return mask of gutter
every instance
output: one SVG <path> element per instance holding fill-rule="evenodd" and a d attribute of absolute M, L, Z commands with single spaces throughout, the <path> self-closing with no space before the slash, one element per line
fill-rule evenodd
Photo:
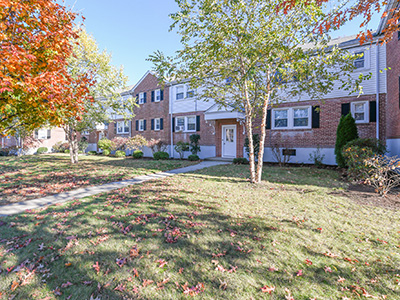
<path fill-rule="evenodd" d="M 380 45 L 379 42 L 378 42 L 375 47 L 376 47 L 376 138 L 379 139 L 379 129 L 380 125 L 379 112 L 379 103 L 380 83 L 380 76 L 379 57 L 379 49 Z"/>
<path fill-rule="evenodd" d="M 173 139 L 173 125 L 174 127 L 173 120 L 173 108 L 172 91 L 172 85 L 170 85 L 169 92 L 169 103 L 170 109 L 169 113 L 170 117 L 170 144 L 170 157 L 173 158 L 174 156 Z"/>

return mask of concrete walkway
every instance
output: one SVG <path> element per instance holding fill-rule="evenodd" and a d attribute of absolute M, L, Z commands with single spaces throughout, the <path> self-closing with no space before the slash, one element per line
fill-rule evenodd
<path fill-rule="evenodd" d="M 25 210 L 36 209 L 41 207 L 64 202 L 75 199 L 78 199 L 122 188 L 131 185 L 139 184 L 147 181 L 165 178 L 179 174 L 186 173 L 210 167 L 220 165 L 227 164 L 227 162 L 208 161 L 204 161 L 199 164 L 169 171 L 135 177 L 135 178 L 127 180 L 109 183 L 98 186 L 93 186 L 70 191 L 32 200 L 28 200 L 26 201 L 3 206 L 0 206 L 0 217 L 3 216 L 12 215 L 24 212 Z"/>

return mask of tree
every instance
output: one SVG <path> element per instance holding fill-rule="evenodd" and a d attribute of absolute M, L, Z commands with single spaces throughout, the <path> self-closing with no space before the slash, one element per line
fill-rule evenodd
<path fill-rule="evenodd" d="M 23 126 L 24 130 L 31 131 L 44 125 L 60 125 L 64 120 L 59 113 L 60 109 L 71 117 L 78 117 L 83 108 L 83 99 L 88 93 L 84 78 L 72 78 L 67 71 L 67 59 L 72 55 L 72 47 L 71 42 L 76 38 L 76 34 L 73 30 L 73 23 L 76 15 L 61 5 L 52 0 L 0 0 L 0 113 L 0 131 L 9 134 L 15 134 L 15 128 Z M 75 90 L 74 94 L 68 93 L 69 86 L 77 80 L 81 83 Z M 79 98 L 73 98 L 78 94 Z"/>
<path fill-rule="evenodd" d="M 287 10 L 286 14 L 276 13 L 276 9 L 282 2 L 278 0 L 267 1 L 259 0 L 218 1 L 214 0 L 177 0 L 180 11 L 172 15 L 174 22 L 171 28 L 175 28 L 182 37 L 181 41 L 183 49 L 178 51 L 175 57 L 165 57 L 160 50 L 148 58 L 155 64 L 154 68 L 162 81 L 171 78 L 189 79 L 191 87 L 198 88 L 198 96 L 203 100 L 212 99 L 221 106 L 245 113 L 245 125 L 249 151 L 250 179 L 253 184 L 261 181 L 266 130 L 267 108 L 271 105 L 289 99 L 295 99 L 305 93 L 312 99 L 318 99 L 339 84 L 341 88 L 356 90 L 363 77 L 352 82 L 350 74 L 354 67 L 352 62 L 355 57 L 343 51 L 336 46 L 329 46 L 329 33 L 334 27 L 326 29 L 322 34 L 314 30 L 316 25 L 327 17 L 329 12 L 325 13 L 326 8 L 319 5 L 314 1 L 297 1 L 296 7 Z M 260 142 L 257 163 L 255 158 L 253 133 L 257 116 L 260 120 Z"/>
<path fill-rule="evenodd" d="M 72 78 L 77 79 L 85 77 L 85 81 L 89 83 L 90 98 L 86 97 L 79 98 L 79 88 L 82 83 L 76 80 L 75 85 L 71 85 L 69 90 L 71 94 L 75 95 L 76 99 L 82 102 L 84 107 L 84 112 L 77 118 L 71 117 L 64 108 L 60 112 L 63 116 L 63 125 L 70 147 L 70 151 L 71 163 L 78 163 L 78 133 L 87 130 L 95 130 L 97 125 L 110 121 L 112 114 L 122 115 L 126 119 L 133 117 L 132 111 L 135 103 L 132 97 L 121 97 L 120 91 L 125 87 L 127 79 L 123 72 L 123 67 L 117 68 L 111 65 L 111 55 L 104 51 L 100 52 L 98 47 L 94 38 L 87 34 L 84 29 L 80 29 L 77 41 L 73 47 L 73 55 L 69 56 L 67 71 Z M 78 93 L 74 93 L 77 88 Z"/>
<path fill-rule="evenodd" d="M 339 122 L 337 129 L 337 136 L 336 140 L 335 149 L 336 161 L 341 168 L 346 166 L 345 160 L 342 153 L 343 147 L 349 142 L 358 138 L 358 132 L 355 120 L 350 113 L 345 116 L 342 116 Z"/>

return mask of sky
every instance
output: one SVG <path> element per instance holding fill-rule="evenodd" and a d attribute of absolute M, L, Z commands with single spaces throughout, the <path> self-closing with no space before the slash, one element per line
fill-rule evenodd
<path fill-rule="evenodd" d="M 92 34 L 99 45 L 100 49 L 105 49 L 113 56 L 112 63 L 116 66 L 124 66 L 124 72 L 129 77 L 128 84 L 132 85 L 136 84 L 148 70 L 152 69 L 152 63 L 145 60 L 155 51 L 159 50 L 163 51 L 166 55 L 172 55 L 176 50 L 180 48 L 180 37 L 174 32 L 168 32 L 172 21 L 169 17 L 170 14 L 176 12 L 178 8 L 174 0 L 64 0 L 64 5 L 70 8 L 74 11 L 85 17 L 84 24 L 88 33 Z M 336 32 L 333 36 L 343 36 L 356 34 L 360 31 L 358 25 L 361 21 L 357 21 L 343 27 L 340 31 Z M 368 27 L 374 30 L 377 28 L 380 20 L 380 16 L 375 16 Z"/>

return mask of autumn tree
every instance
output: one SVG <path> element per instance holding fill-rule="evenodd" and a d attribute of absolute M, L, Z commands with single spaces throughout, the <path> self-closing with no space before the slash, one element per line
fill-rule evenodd
<path fill-rule="evenodd" d="M 87 33 L 84 29 L 79 29 L 78 33 L 79 37 L 73 45 L 73 54 L 68 59 L 67 73 L 74 79 L 69 87 L 69 92 L 74 95 L 75 99 L 83 104 L 84 110 L 78 118 L 69 114 L 66 108 L 63 108 L 58 112 L 62 115 L 63 125 L 70 147 L 71 163 L 78 163 L 78 142 L 79 132 L 96 129 L 97 125 L 107 122 L 109 122 L 113 114 L 119 115 L 126 119 L 133 118 L 132 110 L 136 104 L 132 97 L 120 97 L 121 90 L 126 86 L 127 78 L 123 72 L 123 67 L 117 68 L 111 64 L 112 56 L 105 51 L 100 51 L 94 38 Z M 88 85 L 90 98 L 85 96 L 80 98 L 80 85 L 86 82 L 90 83 Z M 82 83 L 78 81 L 83 77 L 85 81 Z"/>
<path fill-rule="evenodd" d="M 67 71 L 68 58 L 72 55 L 72 47 L 71 43 L 77 36 L 73 29 L 73 23 L 76 15 L 61 5 L 52 0 L 0 0 L 0 131 L 10 134 L 14 134 L 17 127 L 23 126 L 26 130 L 31 131 L 44 125 L 62 125 L 64 115 L 68 114 L 71 118 L 79 116 L 83 108 L 83 101 L 88 94 L 85 78 L 73 78 Z M 73 94 L 68 91 L 73 82 L 78 80 L 80 84 L 75 90 Z"/>
<path fill-rule="evenodd" d="M 246 133 L 249 143 L 250 180 L 254 183 L 261 182 L 266 131 L 267 110 L 269 105 L 295 99 L 306 93 L 312 99 L 318 99 L 339 84 L 344 88 L 357 88 L 361 78 L 353 82 L 350 74 L 354 67 L 352 62 L 354 57 L 342 51 L 336 45 L 330 45 L 329 31 L 334 29 L 334 26 L 321 33 L 315 31 L 315 26 L 328 17 L 327 8 L 319 5 L 314 1 L 297 1 L 296 7 L 283 14 L 276 14 L 276 7 L 280 6 L 281 0 L 265 1 L 261 0 L 235 1 L 200 0 L 177 0 L 180 11 L 172 15 L 174 22 L 172 26 L 182 37 L 181 41 L 183 48 L 177 52 L 175 57 L 165 57 L 162 52 L 157 52 L 149 58 L 155 65 L 154 69 L 160 75 L 161 81 L 169 78 L 188 79 L 191 86 L 198 89 L 198 97 L 205 100 L 212 99 L 221 106 L 244 113 Z M 260 140 L 258 157 L 255 157 L 253 135 L 256 124 L 260 126 Z"/>

